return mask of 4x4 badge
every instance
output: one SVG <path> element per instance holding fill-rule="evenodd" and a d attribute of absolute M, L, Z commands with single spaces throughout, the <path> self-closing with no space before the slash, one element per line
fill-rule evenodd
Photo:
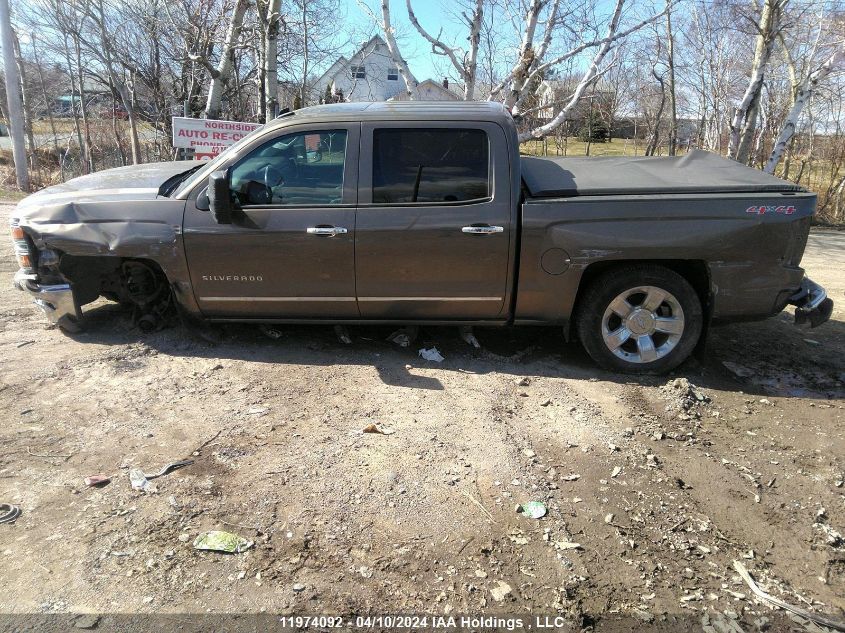
<path fill-rule="evenodd" d="M 752 206 L 746 209 L 746 213 L 753 214 L 762 215 L 766 213 L 775 213 L 787 215 L 791 215 L 795 213 L 796 210 L 794 206 L 769 206 L 762 205 L 758 206 Z"/>

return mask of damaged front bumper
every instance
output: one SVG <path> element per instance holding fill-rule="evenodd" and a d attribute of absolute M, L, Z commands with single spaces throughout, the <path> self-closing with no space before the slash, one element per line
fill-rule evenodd
<path fill-rule="evenodd" d="M 76 302 L 71 285 L 66 283 L 56 284 L 38 284 L 36 275 L 21 270 L 16 273 L 13 284 L 19 289 L 33 296 L 34 303 L 40 307 L 51 322 L 68 329 L 74 329 L 81 317 L 80 309 Z"/>
<path fill-rule="evenodd" d="M 832 315 L 833 301 L 827 297 L 826 289 L 807 278 L 804 278 L 798 291 L 789 298 L 789 303 L 796 306 L 795 313 L 795 324 L 816 327 L 828 321 Z"/>

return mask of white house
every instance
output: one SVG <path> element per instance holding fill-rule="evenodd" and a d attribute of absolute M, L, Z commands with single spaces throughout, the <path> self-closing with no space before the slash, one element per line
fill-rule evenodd
<path fill-rule="evenodd" d="M 416 100 L 427 101 L 453 101 L 458 100 L 461 98 L 448 87 L 448 82 L 446 79 L 442 84 L 430 79 L 426 79 L 418 84 L 417 91 Z M 409 100 L 407 92 L 403 90 L 389 99 L 389 101 L 405 101 Z"/>
<path fill-rule="evenodd" d="M 376 35 L 369 40 L 350 58 L 340 57 L 315 83 L 313 88 L 315 99 L 322 99 L 328 86 L 336 99 L 347 101 L 385 101 L 405 90 L 405 85 L 403 80 L 385 42 L 380 36 Z"/>

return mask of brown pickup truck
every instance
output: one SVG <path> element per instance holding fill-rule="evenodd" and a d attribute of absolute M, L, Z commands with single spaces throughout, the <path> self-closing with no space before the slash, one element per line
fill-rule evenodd
<path fill-rule="evenodd" d="M 11 229 L 21 268 L 14 281 L 64 330 L 78 329 L 84 306 L 101 296 L 133 306 L 141 328 L 154 328 L 170 305 L 187 317 L 212 321 L 447 324 L 470 326 L 536 325 L 561 327 L 565 336 L 577 336 L 593 358 L 604 367 L 633 372 L 667 372 L 692 353 L 710 322 L 766 318 L 794 303 L 797 320 L 814 326 L 828 320 L 833 306 L 822 288 L 806 279 L 800 265 L 817 197 L 796 185 L 705 152 L 695 151 L 679 158 L 521 158 L 514 121 L 504 108 L 494 103 L 410 103 L 329 104 L 289 113 L 250 134 L 212 161 L 188 168 L 185 162 L 139 165 L 100 172 L 45 189 L 21 201 L 14 214 Z"/>

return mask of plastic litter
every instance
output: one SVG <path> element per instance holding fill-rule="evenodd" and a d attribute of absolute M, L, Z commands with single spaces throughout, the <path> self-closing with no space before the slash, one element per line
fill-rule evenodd
<path fill-rule="evenodd" d="M 151 482 L 147 478 L 142 470 L 138 468 L 132 468 L 129 472 L 130 483 L 133 489 L 152 494 L 153 493 L 157 492 L 157 487 Z"/>
<path fill-rule="evenodd" d="M 391 333 L 386 339 L 386 340 L 395 344 L 400 347 L 405 348 L 409 347 L 413 341 L 417 338 L 419 330 L 419 326 L 405 326 Z"/>
<path fill-rule="evenodd" d="M 459 332 L 460 338 L 465 342 L 475 348 L 480 348 L 481 346 L 479 341 L 475 336 L 473 332 L 472 326 L 459 326 Z"/>
<path fill-rule="evenodd" d="M 261 332 L 266 336 L 274 340 L 280 340 L 283 336 L 283 331 L 271 325 L 265 324 L 261 324 L 259 327 Z"/>
<path fill-rule="evenodd" d="M 91 487 L 98 487 L 107 485 L 112 480 L 106 475 L 101 474 L 92 475 L 84 478 L 84 482 L 86 486 Z"/>
<path fill-rule="evenodd" d="M 345 344 L 351 344 L 352 342 L 351 338 L 346 327 L 342 325 L 335 325 L 334 328 L 335 333 L 339 341 Z"/>
<path fill-rule="evenodd" d="M 517 512 L 526 517 L 529 518 L 539 519 L 543 517 L 547 514 L 547 507 L 541 502 L 532 501 L 519 505 L 517 508 Z"/>
<path fill-rule="evenodd" d="M 0 504 L 0 524 L 13 522 L 21 515 L 21 509 L 16 505 L 2 503 L 4 504 Z"/>
<path fill-rule="evenodd" d="M 362 430 L 363 433 L 369 433 L 386 435 L 390 435 L 394 433 L 394 430 L 386 427 L 381 427 L 374 423 L 367 424 Z"/>
<path fill-rule="evenodd" d="M 134 468 L 130 469 L 129 474 L 131 484 L 134 489 L 149 493 L 153 493 L 157 492 L 157 487 L 148 480 L 154 479 L 165 475 L 172 471 L 194 463 L 193 459 L 187 459 L 168 463 L 157 472 L 151 474 L 147 474 L 139 468 Z"/>
<path fill-rule="evenodd" d="M 418 353 L 420 357 L 426 360 L 441 363 L 444 359 L 444 358 L 436 347 L 433 347 L 429 349 L 424 348 L 420 349 Z"/>
<path fill-rule="evenodd" d="M 251 548 L 254 544 L 254 542 L 232 533 L 223 531 L 209 531 L 196 537 L 193 543 L 193 547 L 198 550 L 217 551 L 227 553 L 241 553 Z"/>

